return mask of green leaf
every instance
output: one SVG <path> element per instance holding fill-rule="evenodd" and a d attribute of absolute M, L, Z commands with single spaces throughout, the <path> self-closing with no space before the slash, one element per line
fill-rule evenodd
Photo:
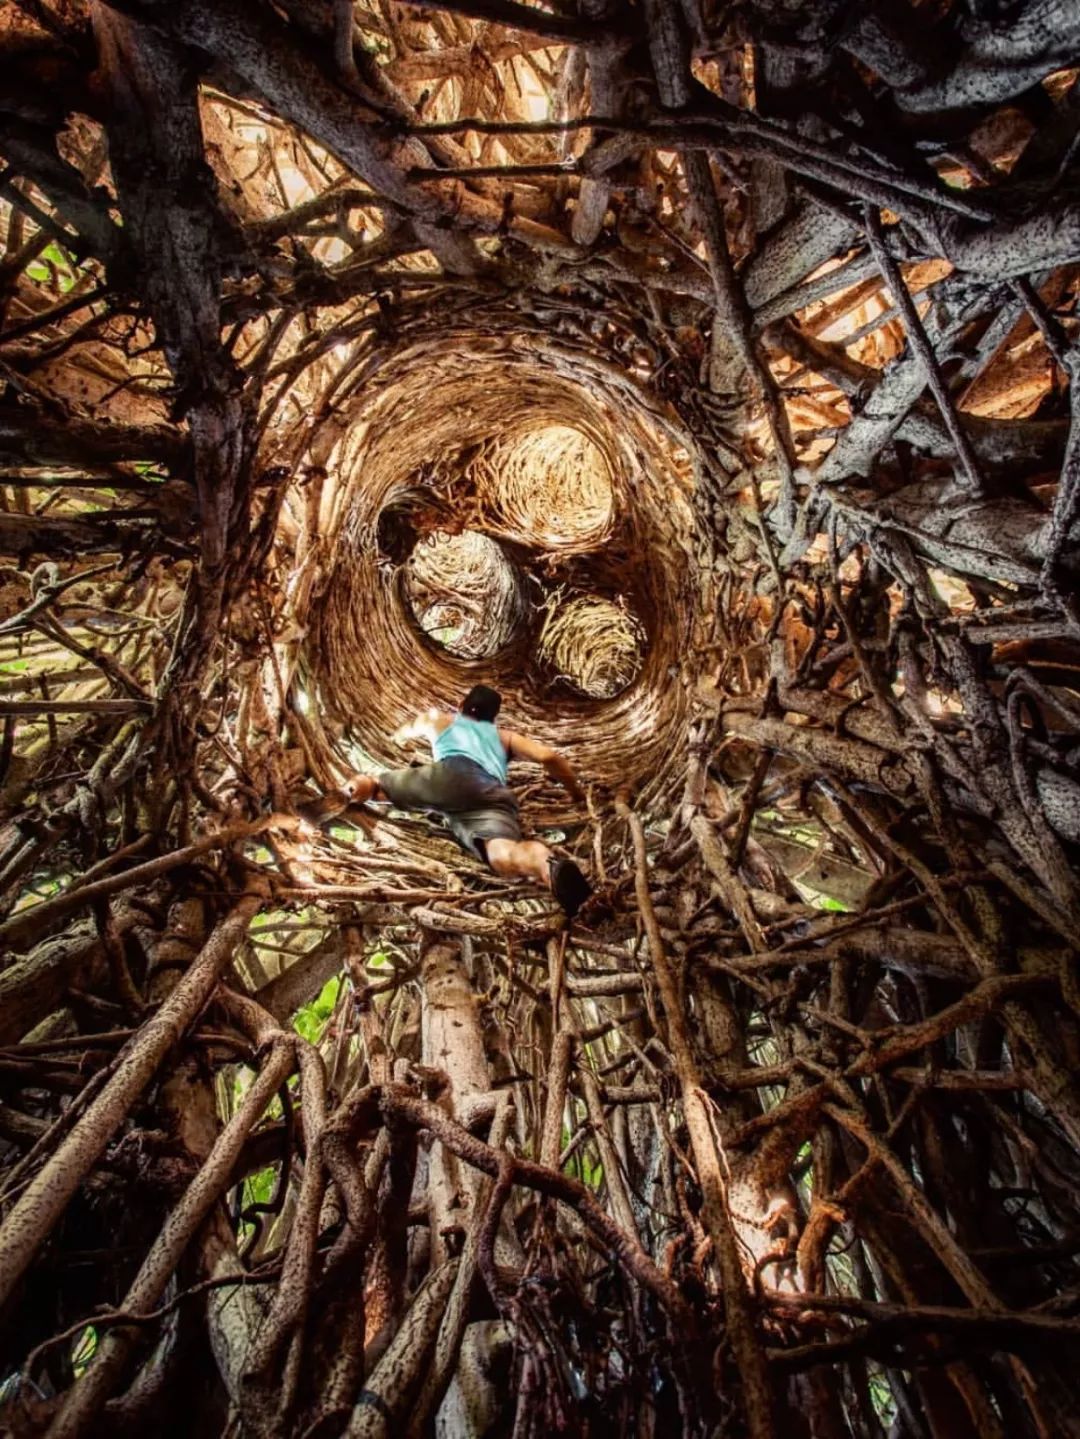
<path fill-rule="evenodd" d="M 335 975 L 325 984 L 316 998 L 299 1009 L 294 1017 L 293 1027 L 304 1039 L 313 1044 L 317 1044 L 321 1039 L 326 1026 L 334 1011 L 337 1001 L 341 980 L 340 975 Z"/>
<path fill-rule="evenodd" d="M 79 277 L 79 271 L 62 247 L 53 240 L 41 252 L 40 257 L 27 265 L 25 273 L 37 283 L 51 284 L 54 279 L 62 293 L 67 293 L 74 287 Z"/>
<path fill-rule="evenodd" d="M 586 1147 L 581 1152 L 581 1176 L 584 1183 L 598 1192 L 604 1182 L 604 1171 L 603 1164 L 598 1159 L 594 1162 Z"/>
<path fill-rule="evenodd" d="M 242 1191 L 242 1208 L 253 1204 L 268 1204 L 274 1192 L 276 1177 L 276 1169 L 273 1164 L 250 1175 L 244 1181 Z M 246 1240 L 255 1232 L 256 1226 L 251 1220 L 245 1220 L 240 1227 L 240 1237 Z"/>
<path fill-rule="evenodd" d="M 275 1166 L 271 1165 L 250 1175 L 245 1179 L 243 1200 L 244 1206 L 251 1204 L 264 1204 L 269 1202 L 274 1190 L 276 1173 Z"/>
<path fill-rule="evenodd" d="M 340 984 L 340 976 L 336 975 L 326 982 L 315 1002 L 316 1013 L 327 1020 L 331 1015 L 336 1005 Z"/>
<path fill-rule="evenodd" d="M 94 1326 L 88 1325 L 80 1334 L 74 1342 L 71 1359 L 73 1371 L 76 1379 L 81 1378 L 93 1358 L 98 1346 L 98 1332 Z"/>
<path fill-rule="evenodd" d="M 887 1427 L 891 1426 L 897 1417 L 898 1409 L 888 1380 L 882 1372 L 873 1372 L 878 1369 L 876 1364 L 868 1364 L 868 1384 L 871 1401 L 879 1419 Z"/>

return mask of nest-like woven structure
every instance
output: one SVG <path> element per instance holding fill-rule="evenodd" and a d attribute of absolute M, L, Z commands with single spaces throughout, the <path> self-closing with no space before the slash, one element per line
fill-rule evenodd
<path fill-rule="evenodd" d="M 687 673 L 680 664 L 701 622 L 693 577 L 682 562 L 695 528 L 690 458 L 674 418 L 661 419 L 628 376 L 610 380 L 601 369 L 537 336 L 515 341 L 434 335 L 380 356 L 373 376 L 361 365 L 335 393 L 332 425 L 339 436 L 323 462 L 338 482 L 322 490 L 320 577 L 310 593 L 310 630 L 302 659 L 320 708 L 365 755 L 385 764 L 395 760 L 388 736 L 416 711 L 418 697 L 452 708 L 471 683 L 484 679 L 503 691 L 505 723 L 558 745 L 592 782 L 611 791 L 646 779 L 658 802 L 675 781 L 674 746 L 685 725 Z M 456 592 L 472 626 L 472 659 L 433 637 L 417 615 L 417 582 L 437 545 L 439 598 L 447 604 Z M 465 548 L 457 568 L 442 537 L 452 531 L 457 538 L 484 537 L 503 560 L 493 575 L 489 548 L 478 571 Z M 325 445 L 324 430 L 317 426 L 312 444 Z"/>

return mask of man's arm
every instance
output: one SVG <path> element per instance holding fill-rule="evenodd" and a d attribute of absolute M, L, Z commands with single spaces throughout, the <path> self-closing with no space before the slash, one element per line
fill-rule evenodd
<path fill-rule="evenodd" d="M 547 773 L 564 787 L 574 800 L 580 803 L 586 803 L 586 795 L 569 762 L 562 754 L 551 746 L 508 731 L 499 731 L 510 758 L 535 762 L 541 764 Z"/>
<path fill-rule="evenodd" d="M 452 716 L 435 708 L 429 708 L 401 727 L 391 736 L 393 742 L 403 745 L 418 737 L 433 742 L 436 736 L 446 729 L 452 720 Z"/>

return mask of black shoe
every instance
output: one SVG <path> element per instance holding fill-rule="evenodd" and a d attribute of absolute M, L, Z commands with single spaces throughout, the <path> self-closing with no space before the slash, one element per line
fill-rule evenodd
<path fill-rule="evenodd" d="M 573 918 L 592 893 L 592 888 L 577 864 L 572 860 L 553 857 L 550 863 L 551 886 L 552 892 L 569 918 Z"/>

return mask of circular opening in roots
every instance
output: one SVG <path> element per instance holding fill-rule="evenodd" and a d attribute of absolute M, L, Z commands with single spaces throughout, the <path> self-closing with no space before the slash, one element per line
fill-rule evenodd
<path fill-rule="evenodd" d="M 417 543 L 405 567 L 405 593 L 416 622 L 432 641 L 460 659 L 492 656 L 509 642 L 523 611 L 522 595 L 516 571 L 497 542 L 478 532 L 467 531 L 454 535 L 438 530 Z"/>
<path fill-rule="evenodd" d="M 596 545 L 605 538 L 612 522 L 614 501 L 611 471 L 602 450 L 585 433 L 571 426 L 551 425 L 518 435 L 492 457 L 496 503 L 507 521 L 530 539 L 548 548 Z"/>
<path fill-rule="evenodd" d="M 582 596 L 553 609 L 548 615 L 541 632 L 538 648 L 540 658 L 558 678 L 582 694 L 595 699 L 611 699 L 629 686 L 638 674 L 644 661 L 646 638 L 642 623 L 622 602 L 595 596 Z"/>

